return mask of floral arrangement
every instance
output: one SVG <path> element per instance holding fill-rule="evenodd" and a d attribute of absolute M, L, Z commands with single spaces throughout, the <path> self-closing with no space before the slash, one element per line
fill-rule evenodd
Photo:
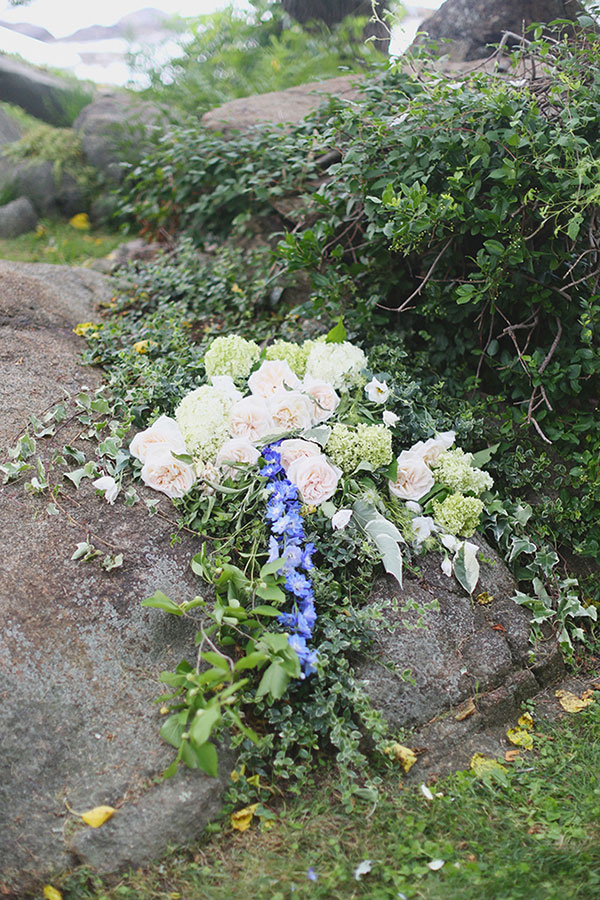
<path fill-rule="evenodd" d="M 314 582 L 324 547 L 341 533 L 355 534 L 353 547 L 368 546 L 368 551 L 401 584 L 404 555 L 439 550 L 442 571 L 472 593 L 478 581 L 477 545 L 470 542 L 484 507 L 482 496 L 492 488 L 492 478 L 478 466 L 490 456 L 488 450 L 474 456 L 454 446 L 454 431 L 434 435 L 407 448 L 397 447 L 393 428 L 400 421 L 402 401 L 389 374 L 370 372 L 365 352 L 347 341 L 341 321 L 327 336 L 298 343 L 276 340 L 264 348 L 237 335 L 216 337 L 205 353 L 206 381 L 183 397 L 171 417 L 163 415 L 133 439 L 129 448 L 145 484 L 191 509 L 196 527 L 218 519 L 233 504 L 228 521 L 249 520 L 255 538 L 244 564 L 221 550 L 216 562 L 206 553 L 206 543 L 192 561 L 193 570 L 214 586 L 217 599 L 211 604 L 202 597 L 177 605 L 159 591 L 143 603 L 182 616 L 201 606 L 205 616 L 197 636 L 197 667 L 184 662 L 176 672 L 162 675 L 175 692 L 167 697 L 173 711 L 160 733 L 179 750 L 174 766 L 180 761 L 214 774 L 217 751 L 209 738 L 223 724 L 253 742 L 260 738 L 246 720 L 250 698 L 277 701 L 293 680 L 301 682 L 320 670 L 320 654 L 314 639 L 319 612 Z M 106 475 L 95 484 L 114 503 L 116 485 Z"/>

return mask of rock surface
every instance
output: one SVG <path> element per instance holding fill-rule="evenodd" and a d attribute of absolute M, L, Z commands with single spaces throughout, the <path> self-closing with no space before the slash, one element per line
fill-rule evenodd
<path fill-rule="evenodd" d="M 261 123 L 270 123 L 276 125 L 300 122 L 323 103 L 330 94 L 350 103 L 360 95 L 357 87 L 364 78 L 359 75 L 348 75 L 302 85 L 277 92 L 271 92 L 230 101 L 204 114 L 201 121 L 208 128 L 219 131 L 243 130 Z"/>
<path fill-rule="evenodd" d="M 34 162 L 27 160 L 16 162 L 9 158 L 0 157 L 0 188 L 9 187 L 17 194 L 28 198 L 40 216 L 61 216 L 69 217 L 83 210 L 86 204 L 85 193 L 81 186 L 72 175 L 65 171 L 57 173 L 51 161 Z"/>
<path fill-rule="evenodd" d="M 127 143 L 131 145 L 130 150 L 139 156 L 140 144 L 151 130 L 158 128 L 163 129 L 165 114 L 154 104 L 138 100 L 124 93 L 105 92 L 83 109 L 73 123 L 73 128 L 81 133 L 84 155 L 89 163 L 99 169 L 109 182 L 119 183 L 123 175 L 121 161 L 127 157 Z"/>
<path fill-rule="evenodd" d="M 82 102 L 82 87 L 50 74 L 42 70 L 0 54 L 0 100 L 17 105 L 33 116 L 55 126 L 67 126 L 71 124 L 73 106 Z M 88 98 L 91 100 L 91 91 Z"/>
<path fill-rule="evenodd" d="M 13 238 L 30 231 L 36 227 L 37 221 L 37 217 L 34 209 L 30 201 L 25 197 L 21 197 L 13 201 L 0 207 L 0 238 Z"/>
<path fill-rule="evenodd" d="M 439 555 L 431 552 L 419 560 L 420 578 L 409 577 L 400 592 L 389 578 L 380 580 L 373 595 L 374 604 L 386 604 L 383 628 L 378 626 L 373 658 L 361 665 L 358 675 L 372 702 L 394 729 L 418 728 L 416 744 L 426 750 L 417 770 L 420 777 L 433 768 L 438 774 L 468 764 L 474 745 L 477 752 L 487 752 L 478 746 L 482 732 L 495 726 L 501 727 L 518 716 L 520 703 L 563 674 L 563 660 L 554 637 L 534 649 L 529 642 L 530 614 L 511 600 L 517 586 L 506 566 L 494 550 L 478 536 L 472 539 L 480 545 L 481 576 L 472 600 L 454 579 L 442 574 Z M 461 718 L 461 712 L 468 703 L 469 713 Z"/>
<path fill-rule="evenodd" d="M 506 31 L 520 36 L 529 25 L 540 22 L 545 23 L 560 19 L 574 20 L 585 12 L 578 0 L 477 0 L 446 0 L 436 12 L 422 23 L 412 47 L 434 43 L 435 54 L 446 55 L 456 61 L 469 61 L 489 56 L 493 49 L 491 45 L 498 44 Z"/>
<path fill-rule="evenodd" d="M 121 503 L 111 507 L 99 501 L 88 481 L 76 492 L 60 494 L 60 514 L 47 515 L 48 497 L 28 495 L 19 482 L 0 488 L 0 542 L 11 550 L 0 559 L 0 698 L 0 888 L 18 896 L 41 877 L 84 858 L 102 872 L 137 864 L 165 849 L 167 842 L 191 840 L 218 811 L 223 781 L 187 771 L 158 786 L 152 780 L 172 760 L 172 750 L 159 738 L 160 715 L 153 702 L 161 691 L 157 676 L 162 669 L 173 667 L 193 646 L 193 626 L 141 607 L 139 602 L 159 588 L 179 600 L 195 594 L 199 587 L 189 568 L 189 559 L 199 546 L 187 540 L 171 547 L 172 525 L 159 515 L 150 517 L 143 502 L 130 509 Z M 66 391 L 99 384 L 99 373 L 77 364 L 82 342 L 71 333 L 75 323 L 96 318 L 95 302 L 109 298 L 111 290 L 102 275 L 82 269 L 2 263 L 0 267 L 2 290 L 0 314 L 2 409 L 0 445 L 11 447 L 30 412 L 39 415 Z M 88 539 L 105 552 L 125 554 L 123 566 L 108 573 L 96 562 L 83 563 L 70 560 L 77 543 Z M 89 829 L 67 811 L 66 803 L 78 812 L 106 803 L 118 811 L 100 830 Z M 76 441 L 81 426 L 76 421 L 59 428 L 56 438 L 37 439 L 48 465 L 55 449 Z M 47 466 L 57 483 L 61 474 Z M 220 771 L 230 771 L 226 758 Z"/>

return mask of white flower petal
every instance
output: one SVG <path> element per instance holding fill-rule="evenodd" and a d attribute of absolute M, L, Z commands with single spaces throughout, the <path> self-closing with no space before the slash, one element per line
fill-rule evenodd
<path fill-rule="evenodd" d="M 434 796 L 430 789 L 423 783 L 418 787 L 423 796 L 429 801 L 433 801 Z"/>
<path fill-rule="evenodd" d="M 396 414 L 388 410 L 385 410 L 382 415 L 382 418 L 385 425 L 389 427 L 394 427 L 397 422 L 398 422 L 400 417 Z"/>
<path fill-rule="evenodd" d="M 446 555 L 441 563 L 440 567 L 443 573 L 449 578 L 452 574 L 452 562 Z"/>
<path fill-rule="evenodd" d="M 445 861 L 440 859 L 434 859 L 427 863 L 428 868 L 432 871 L 437 871 L 441 869 L 445 865 Z"/>
<path fill-rule="evenodd" d="M 120 485 L 118 485 L 113 477 L 108 475 L 105 475 L 92 482 L 93 486 L 99 490 L 104 491 L 104 498 L 110 505 L 114 504 L 120 490 Z"/>
<path fill-rule="evenodd" d="M 354 872 L 354 876 L 355 880 L 361 880 L 362 876 L 371 872 L 373 865 L 372 861 L 369 859 L 365 859 L 355 868 Z"/>
<path fill-rule="evenodd" d="M 353 514 L 352 509 L 339 509 L 333 516 L 331 520 L 332 528 L 335 530 L 342 530 L 347 526 Z"/>
<path fill-rule="evenodd" d="M 386 402 L 389 396 L 390 392 L 388 385 L 384 382 L 378 380 L 377 378 L 373 377 L 371 381 L 365 387 L 365 392 L 369 400 L 376 403 L 382 403 Z"/>

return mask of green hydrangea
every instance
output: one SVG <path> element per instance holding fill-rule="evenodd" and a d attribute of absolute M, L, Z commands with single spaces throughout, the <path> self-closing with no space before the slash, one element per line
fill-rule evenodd
<path fill-rule="evenodd" d="M 258 360 L 260 353 L 260 347 L 253 341 L 248 341 L 237 335 L 228 335 L 215 338 L 206 352 L 204 360 L 206 373 L 209 378 L 214 375 L 228 375 L 235 379 L 246 379 L 249 375 L 253 365 Z"/>
<path fill-rule="evenodd" d="M 361 459 L 371 464 L 375 468 L 391 464 L 393 458 L 392 445 L 392 434 L 385 425 L 381 424 L 372 425 L 360 424 L 357 427 L 357 437 L 359 445 Z"/>
<path fill-rule="evenodd" d="M 345 474 L 353 472 L 361 462 L 367 462 L 375 468 L 390 464 L 393 458 L 391 432 L 383 425 L 372 425 L 360 424 L 355 428 L 339 423 L 334 424 L 325 449 L 328 456 L 334 464 L 340 467 Z"/>
<path fill-rule="evenodd" d="M 444 451 L 432 465 L 436 481 L 444 484 L 452 490 L 461 493 L 472 493 L 478 496 L 493 486 L 493 479 L 489 474 L 478 468 L 472 466 L 473 455 L 465 452 L 459 448 Z"/>
<path fill-rule="evenodd" d="M 205 385 L 187 394 L 181 401 L 175 412 L 175 418 L 189 452 L 197 463 L 214 463 L 218 450 L 229 438 L 229 412 L 233 401 L 224 392 L 210 385 Z"/>
<path fill-rule="evenodd" d="M 448 533 L 467 538 L 473 535 L 479 523 L 484 503 L 476 497 L 467 497 L 458 492 L 447 496 L 443 502 L 433 501 L 434 520 Z"/>
<path fill-rule="evenodd" d="M 282 340 L 277 340 L 266 348 L 265 356 L 267 360 L 278 360 L 287 361 L 293 372 L 300 378 L 304 376 L 306 368 L 306 364 L 310 348 L 296 343 Z"/>

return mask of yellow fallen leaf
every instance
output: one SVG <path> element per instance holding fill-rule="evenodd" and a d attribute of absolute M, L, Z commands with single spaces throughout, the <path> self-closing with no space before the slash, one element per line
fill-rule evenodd
<path fill-rule="evenodd" d="M 462 704 L 455 716 L 456 721 L 462 721 L 468 717 L 476 712 L 475 704 L 473 699 L 469 698 L 466 702 Z"/>
<path fill-rule="evenodd" d="M 417 756 L 413 750 L 398 743 L 393 743 L 386 748 L 384 752 L 393 759 L 400 763 L 405 772 L 407 773 L 417 761 Z"/>
<path fill-rule="evenodd" d="M 259 804 L 255 803 L 250 806 L 233 813 L 230 818 L 231 826 L 237 830 L 243 832 L 248 829 L 251 823 L 252 819 Z"/>
<path fill-rule="evenodd" d="M 82 323 L 78 323 L 73 329 L 73 333 L 79 336 L 83 336 L 90 330 L 94 329 L 98 329 L 100 326 L 92 322 L 84 322 Z"/>
<path fill-rule="evenodd" d="M 492 774 L 507 771 L 506 767 L 504 766 L 495 759 L 490 758 L 476 752 L 471 759 L 470 763 L 470 767 L 479 778 L 488 774 Z"/>
<path fill-rule="evenodd" d="M 43 897 L 47 900 L 62 900 L 63 896 L 61 892 L 57 889 L 50 885 L 45 885 L 43 888 Z"/>
<path fill-rule="evenodd" d="M 233 292 L 237 294 L 243 294 L 243 290 L 241 289 L 237 283 L 234 283 L 232 287 L 232 292 Z"/>
<path fill-rule="evenodd" d="M 258 788 L 259 786 L 260 788 L 260 777 L 259 773 L 247 778 L 247 783 Z"/>
<path fill-rule="evenodd" d="M 133 348 L 137 354 L 143 354 L 147 353 L 150 342 L 147 338 L 146 340 L 141 340 L 133 344 Z"/>
<path fill-rule="evenodd" d="M 80 230 L 89 230 L 91 226 L 87 213 L 78 213 L 69 220 L 69 224 L 74 228 Z"/>
<path fill-rule="evenodd" d="M 567 711 L 573 713 L 579 712 L 589 705 L 594 702 L 593 697 L 589 696 L 582 696 L 581 698 L 569 691 L 563 690 L 555 690 L 555 695 L 558 699 L 561 706 Z"/>
<path fill-rule="evenodd" d="M 512 743 L 516 746 L 521 747 L 527 750 L 531 750 L 533 747 L 533 737 L 529 731 L 517 727 L 507 730 L 507 737 L 511 743 Z"/>
<path fill-rule="evenodd" d="M 79 814 L 83 821 L 91 827 L 96 828 L 101 827 L 117 810 L 111 806 L 101 805 L 83 813 Z"/>
<path fill-rule="evenodd" d="M 487 605 L 491 603 L 495 599 L 493 595 L 490 594 L 486 591 L 484 591 L 479 594 L 475 598 L 478 603 L 482 605 Z"/>
<path fill-rule="evenodd" d="M 526 712 L 518 719 L 518 725 L 522 728 L 529 729 L 533 728 L 534 724 L 533 718 L 530 713 Z"/>

